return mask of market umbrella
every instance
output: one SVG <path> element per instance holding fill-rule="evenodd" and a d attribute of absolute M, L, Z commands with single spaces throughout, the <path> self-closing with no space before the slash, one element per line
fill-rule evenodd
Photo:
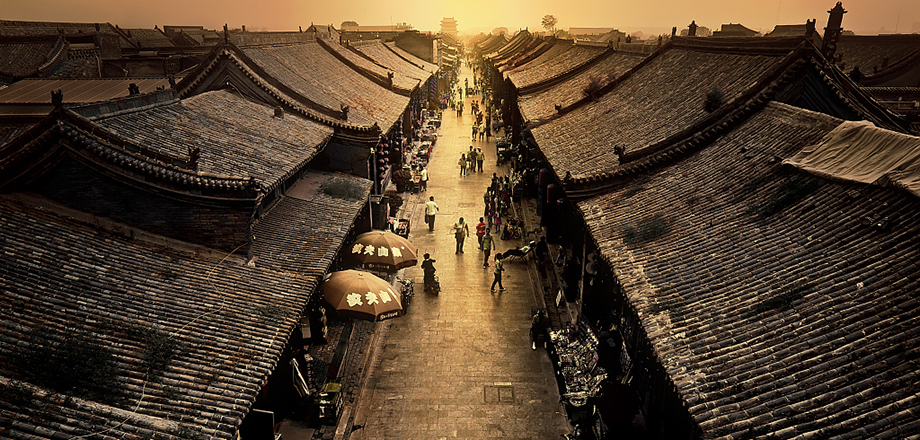
<path fill-rule="evenodd" d="M 370 273 L 354 270 L 344 270 L 329 274 L 320 286 L 323 291 L 325 301 L 336 310 L 338 317 L 360 319 L 372 321 L 379 321 L 399 316 L 402 309 L 402 298 L 388 282 Z"/>
<path fill-rule="evenodd" d="M 395 271 L 401 268 L 417 265 L 417 248 L 405 238 L 388 231 L 371 231 L 357 236 L 351 249 L 351 255 L 357 259 L 366 268 L 376 270 Z"/>

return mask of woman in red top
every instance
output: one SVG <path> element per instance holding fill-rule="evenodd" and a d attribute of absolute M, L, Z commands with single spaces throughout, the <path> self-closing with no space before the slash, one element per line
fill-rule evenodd
<path fill-rule="evenodd" d="M 482 244 L 483 238 L 486 232 L 487 225 L 484 221 L 484 217 L 480 217 L 478 225 L 476 227 L 476 233 L 479 245 L 479 249 L 482 249 Z"/>

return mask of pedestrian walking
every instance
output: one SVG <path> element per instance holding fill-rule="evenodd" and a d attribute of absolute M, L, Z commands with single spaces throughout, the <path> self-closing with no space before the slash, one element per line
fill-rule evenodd
<path fill-rule="evenodd" d="M 473 124 L 472 127 L 472 133 L 471 138 L 474 142 L 475 141 L 477 140 L 478 130 L 478 126 L 477 124 Z"/>
<path fill-rule="evenodd" d="M 476 163 L 477 161 L 478 171 L 483 173 L 484 154 L 481 148 L 477 148 Z"/>
<path fill-rule="evenodd" d="M 491 291 L 495 293 L 495 286 L 497 282 L 500 292 L 505 290 L 502 285 L 502 272 L 504 271 L 502 259 L 503 259 L 503 255 L 501 253 L 497 253 L 495 257 L 495 262 L 493 271 L 494 275 L 494 279 L 491 287 Z"/>
<path fill-rule="evenodd" d="M 471 173 L 476 171 L 477 150 L 470 146 L 470 150 L 467 156 L 469 168 L 469 172 Z"/>
<path fill-rule="evenodd" d="M 466 174 L 467 166 L 467 162 L 465 154 L 462 153 L 458 163 L 460 170 L 460 175 L 461 177 L 465 175 Z"/>
<path fill-rule="evenodd" d="M 480 122 L 478 125 L 479 140 L 482 141 L 484 140 L 485 132 L 485 128 L 484 124 Z"/>
<path fill-rule="evenodd" d="M 433 231 L 434 227 L 436 214 L 439 210 L 438 204 L 434 201 L 434 197 L 430 196 L 428 201 L 425 205 L 425 220 L 429 227 L 429 231 Z"/>
<path fill-rule="evenodd" d="M 456 242 L 456 249 L 455 253 L 463 253 L 463 247 L 465 238 L 469 236 L 469 230 L 468 226 L 464 221 L 464 220 L 461 216 L 457 222 L 453 226 Z"/>
<path fill-rule="evenodd" d="M 480 217 L 479 222 L 476 227 L 476 233 L 479 245 L 479 249 L 482 249 L 482 241 L 488 227 L 484 220 L 484 217 Z"/>
<path fill-rule="evenodd" d="M 490 266 L 488 262 L 491 254 L 491 251 L 494 246 L 494 239 L 491 233 L 491 229 L 487 228 L 485 234 L 482 238 L 481 244 L 481 248 L 484 254 L 483 264 L 483 268 L 486 268 Z"/>
<path fill-rule="evenodd" d="M 420 173 L 420 183 L 421 191 L 427 191 L 428 175 L 427 168 L 423 168 Z"/>

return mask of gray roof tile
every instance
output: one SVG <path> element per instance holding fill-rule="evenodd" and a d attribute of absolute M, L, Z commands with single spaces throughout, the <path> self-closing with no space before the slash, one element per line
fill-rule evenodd
<path fill-rule="evenodd" d="M 3 318 L 0 322 L 0 352 L 5 358 L 20 347 L 31 329 L 43 324 L 59 329 L 74 327 L 91 330 L 117 356 L 124 375 L 118 381 L 130 399 L 114 405 L 79 399 L 68 399 L 17 380 L 18 371 L 9 364 L 0 362 L 0 394 L 8 396 L 10 390 L 27 390 L 29 399 L 0 399 L 0 414 L 9 421 L 5 437 L 59 438 L 62 434 L 79 435 L 111 427 L 110 436 L 129 439 L 180 438 L 184 429 L 215 438 L 233 439 L 238 427 L 272 369 L 318 278 L 247 267 L 240 259 L 210 260 L 129 239 L 37 207 L 3 198 L 0 202 L 0 246 L 5 256 L 0 261 L 0 277 L 7 287 L 0 291 Z M 157 328 L 188 348 L 169 361 L 160 380 L 145 380 L 144 353 L 150 342 L 131 328 Z M 50 412 L 45 409 L 49 403 L 60 410 Z"/>
<path fill-rule="evenodd" d="M 915 197 L 897 190 L 823 180 L 805 199 L 767 217 L 755 209 L 768 203 L 785 181 L 811 177 L 803 173 L 781 174 L 770 161 L 747 159 L 740 148 L 786 157 L 817 141 L 839 123 L 837 119 L 771 102 L 761 111 L 696 154 L 652 172 L 650 180 L 636 193 L 625 187 L 578 203 L 604 258 L 612 265 L 632 305 L 637 308 L 655 351 L 692 415 L 706 435 L 738 437 L 752 430 L 782 438 L 805 435 L 895 436 L 885 430 L 897 423 L 900 437 L 920 435 L 920 426 L 899 423 L 920 410 L 918 395 L 908 384 L 918 383 L 915 363 L 920 356 L 920 303 L 913 293 L 920 287 L 920 274 L 913 265 L 920 255 L 920 206 Z M 623 226 L 658 214 L 670 220 L 670 230 L 661 238 L 625 244 Z M 861 211 L 899 213 L 898 227 L 884 232 L 858 225 Z M 854 189 L 862 196 L 854 200 L 845 195 Z M 680 315 L 662 305 L 680 305 Z M 701 194 L 690 204 L 686 194 Z"/>

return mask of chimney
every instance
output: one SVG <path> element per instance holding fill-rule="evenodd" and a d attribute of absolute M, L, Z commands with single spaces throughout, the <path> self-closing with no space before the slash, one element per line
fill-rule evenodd
<path fill-rule="evenodd" d="M 245 25 L 241 25 L 241 28 L 242 32 L 246 32 L 246 27 Z"/>
<path fill-rule="evenodd" d="M 675 25 L 672 29 L 671 38 L 674 38 L 676 36 L 677 32 L 677 28 Z"/>
<path fill-rule="evenodd" d="M 825 58 L 829 60 L 833 60 L 836 50 L 839 37 L 842 31 L 842 22 L 843 16 L 846 12 L 842 6 L 842 3 L 838 1 L 836 5 L 833 9 L 828 11 L 829 15 L 822 46 L 822 52 Z"/>
<path fill-rule="evenodd" d="M 698 25 L 695 24 L 695 20 L 694 19 L 688 27 L 688 37 L 695 37 L 698 26 Z"/>

